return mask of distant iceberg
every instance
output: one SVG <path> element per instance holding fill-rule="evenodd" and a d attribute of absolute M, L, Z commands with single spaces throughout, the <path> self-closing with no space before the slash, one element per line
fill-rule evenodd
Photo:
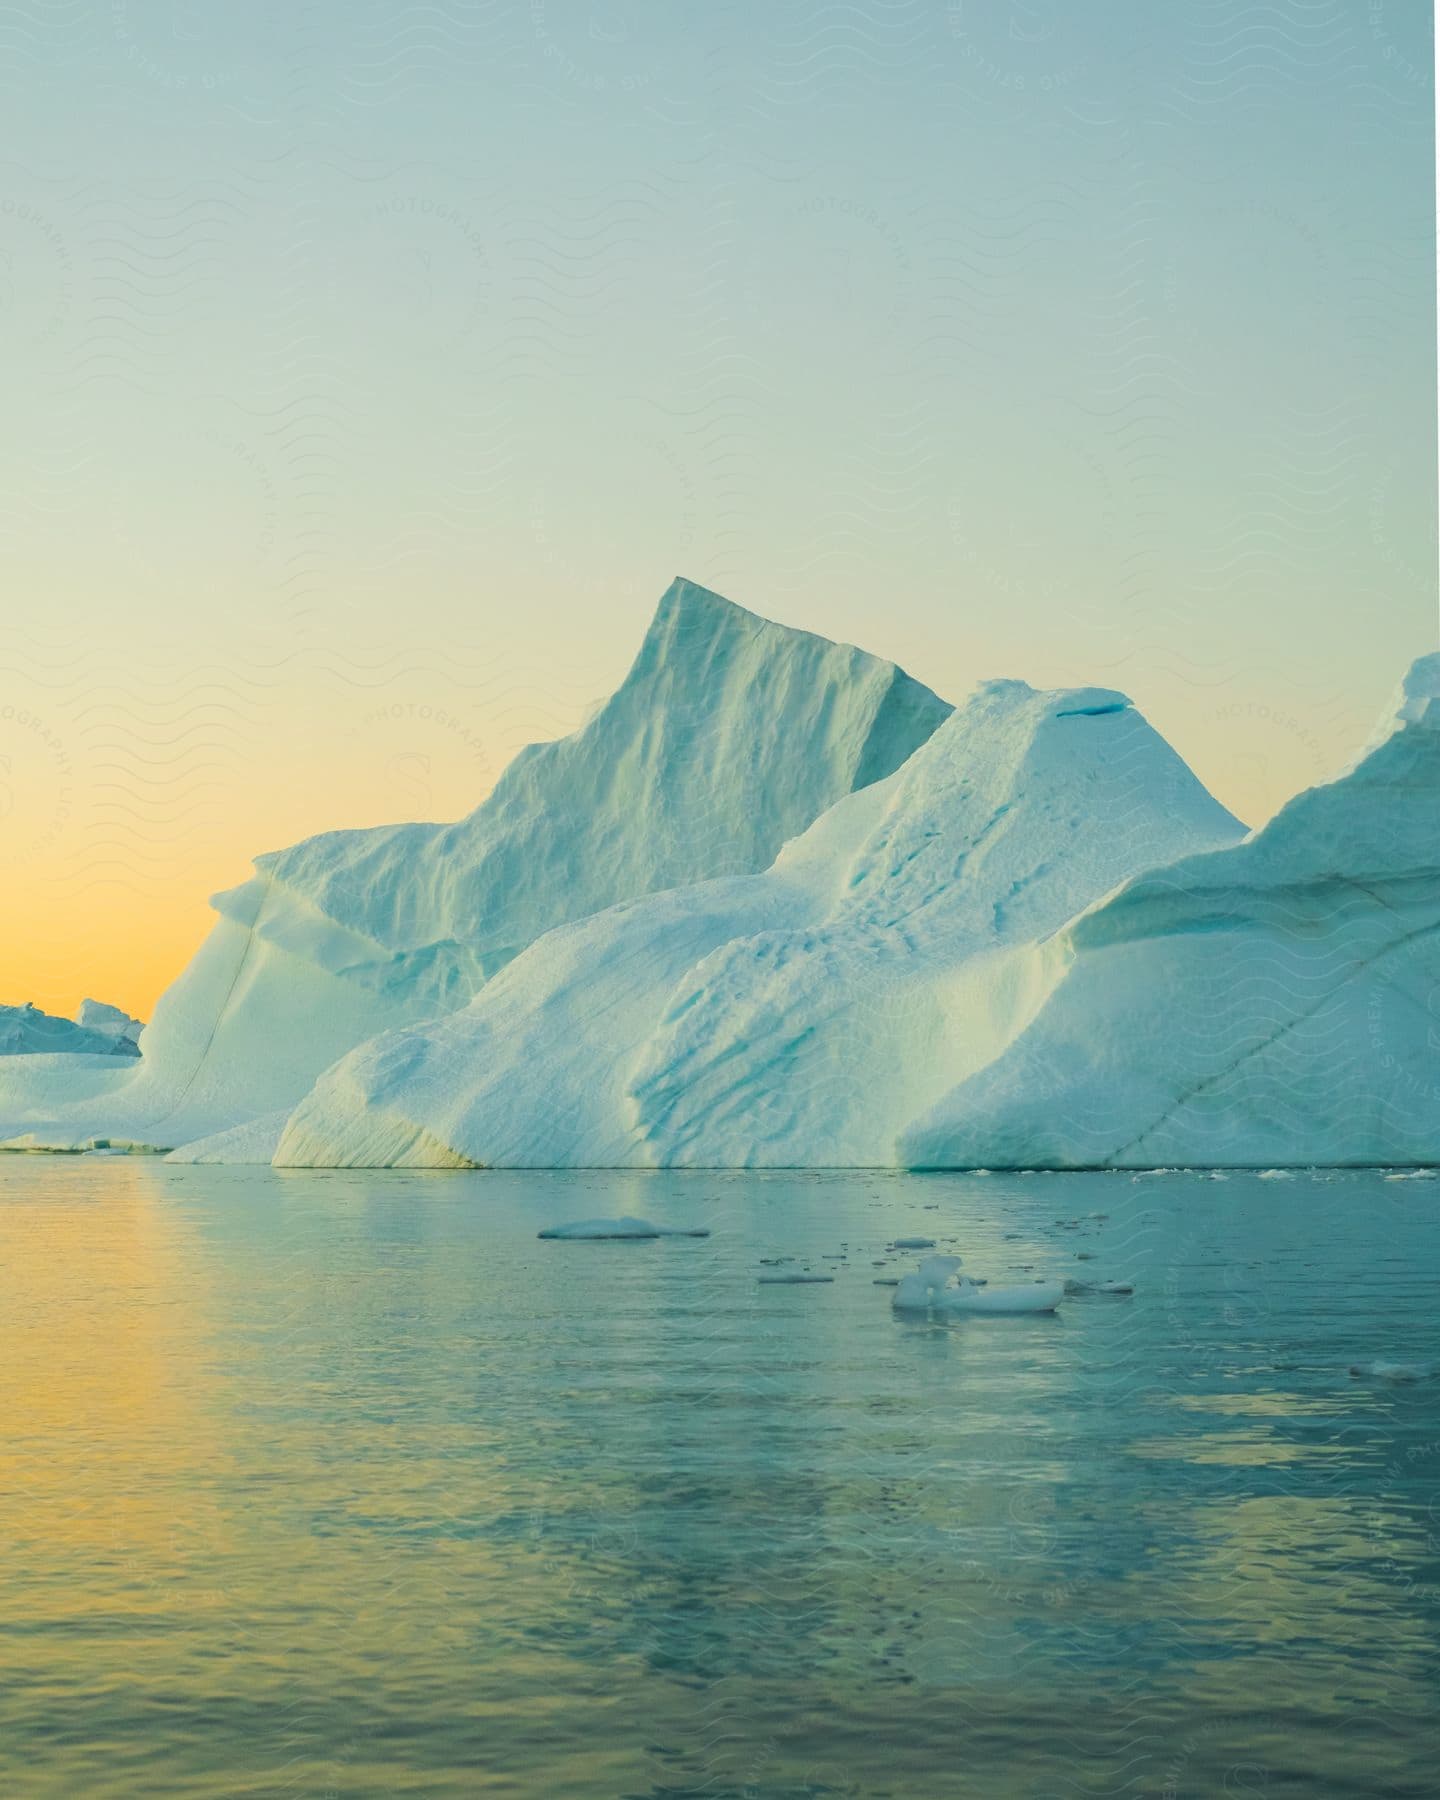
<path fill-rule="evenodd" d="M 27 1002 L 21 1005 L 0 1005 L 0 1056 L 90 1055 L 136 1057 L 140 1054 L 137 1041 L 144 1025 L 118 1008 L 90 999 L 83 1000 L 76 1020 L 49 1014 Z"/>

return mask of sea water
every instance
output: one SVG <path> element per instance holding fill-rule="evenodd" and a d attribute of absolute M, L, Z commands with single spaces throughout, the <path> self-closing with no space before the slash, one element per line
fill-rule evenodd
<path fill-rule="evenodd" d="M 0 1156 L 0 1793 L 19 1795 L 675 1797 L 1434 1794 L 1440 1669 L 1440 1379 L 1433 1379 L 1440 1183 L 1356 1171 L 1305 1176 L 447 1173 L 188 1168 L 135 1158 Z M 1134 1297 L 1075 1296 L 1055 1316 L 930 1322 L 894 1316 L 889 1286 L 922 1253 L 887 1249 L 896 1236 L 929 1237 L 989 1281 L 1132 1280 Z M 628 1213 L 712 1235 L 636 1242 L 540 1242 L 537 1231 L 566 1220 Z M 1420 1365 L 1411 1381 L 1349 1372 L 1377 1361 Z M 762 1286 L 761 1273 L 831 1274 L 833 1282 Z"/>

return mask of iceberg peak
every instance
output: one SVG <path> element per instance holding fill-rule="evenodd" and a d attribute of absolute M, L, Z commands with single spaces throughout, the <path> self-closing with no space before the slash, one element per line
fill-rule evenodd
<path fill-rule="evenodd" d="M 662 623 L 688 616 L 693 619 L 711 616 L 718 619 L 741 620 L 760 625 L 770 623 L 761 616 L 741 606 L 715 591 L 678 573 L 665 590 L 657 604 L 651 629 Z"/>

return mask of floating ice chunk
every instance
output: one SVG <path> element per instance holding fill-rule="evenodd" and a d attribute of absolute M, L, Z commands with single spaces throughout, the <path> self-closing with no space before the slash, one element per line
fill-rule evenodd
<path fill-rule="evenodd" d="M 665 1237 L 709 1237 L 709 1229 L 666 1227 L 627 1215 L 616 1218 L 605 1218 L 575 1221 L 546 1228 L 536 1235 L 542 1240 L 590 1241 L 622 1239 L 626 1240 L 655 1239 Z"/>
<path fill-rule="evenodd" d="M 1436 1365 L 1428 1363 L 1405 1362 L 1378 1359 L 1349 1365 L 1349 1373 L 1353 1378 L 1362 1379 L 1368 1378 L 1396 1383 L 1411 1383 L 1430 1379 L 1436 1374 Z"/>
<path fill-rule="evenodd" d="M 1054 1311 L 1064 1297 L 1064 1286 L 1061 1282 L 1035 1283 L 982 1290 L 963 1276 L 955 1286 L 949 1285 L 951 1277 L 959 1270 L 961 1259 L 954 1256 L 934 1256 L 923 1259 L 917 1271 L 900 1280 L 891 1304 L 896 1311 L 954 1315 L 972 1313 L 1001 1315 Z"/>
<path fill-rule="evenodd" d="M 1392 1182 L 1435 1179 L 1440 1172 L 1435 1169 L 1426 1167 L 1388 1173 L 1383 1177 L 1387 1181 Z"/>
<path fill-rule="evenodd" d="M 164 1156 L 170 1147 L 130 1139 L 94 1137 L 72 1139 L 54 1138 L 47 1134 L 24 1133 L 0 1142 L 0 1151 L 45 1154 L 80 1154 Z"/>
<path fill-rule="evenodd" d="M 1094 1282 L 1068 1277 L 1063 1284 L 1066 1296 L 1080 1296 L 1100 1294 L 1126 1296 L 1134 1294 L 1133 1284 L 1119 1281 L 1106 1281 Z"/>

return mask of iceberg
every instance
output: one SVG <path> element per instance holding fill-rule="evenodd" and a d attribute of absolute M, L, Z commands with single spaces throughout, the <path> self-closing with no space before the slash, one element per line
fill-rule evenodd
<path fill-rule="evenodd" d="M 460 822 L 334 832 L 257 859 L 252 880 L 217 899 L 218 925 L 143 1032 L 120 1011 L 88 1001 L 77 1022 L 0 1008 L 0 1142 L 24 1148 L 177 1146 L 177 1160 L 392 1167 L 884 1167 L 998 1169 L 1253 1169 L 1281 1184 L 1299 1167 L 1366 1163 L 1430 1173 L 1440 1152 L 1440 654 L 1417 661 L 1380 728 L 1350 766 L 1247 834 L 1121 693 L 987 680 L 955 710 L 888 661 L 768 622 L 680 579 L 664 595 L 632 668 L 613 697 L 571 737 L 522 751 L 481 806 Z"/>
<path fill-rule="evenodd" d="M 274 1157 L 280 1165 L 413 1166 L 459 1158 L 483 1166 L 895 1166 L 904 1127 L 1014 1038 L 1057 977 L 1049 940 L 1080 910 L 1142 868 L 1238 839 L 1244 832 L 1122 695 L 1096 688 L 1040 692 L 1019 681 L 985 682 L 888 777 L 842 797 L 784 848 L 767 871 L 690 884 L 616 906 L 543 935 L 454 1014 L 377 1037 L 330 1068 L 291 1115 Z"/>
<path fill-rule="evenodd" d="M 143 1025 L 118 1008 L 86 998 L 75 1021 L 46 1013 L 29 1002 L 17 1006 L 0 1004 L 0 1056 L 36 1056 L 70 1055 L 135 1057 L 140 1055 L 136 1041 Z"/>
<path fill-rule="evenodd" d="M 1298 794 L 1267 824 L 1238 843 L 1182 858 L 1137 876 L 1078 916 L 1055 941 L 1056 982 L 1029 1025 L 1002 1053 L 940 1098 L 902 1137 L 902 1156 L 911 1166 L 1243 1166 L 1274 1176 L 1310 1165 L 1428 1165 L 1440 1143 L 1440 654 L 1415 662 L 1385 722 L 1360 757 L 1334 780 Z"/>
<path fill-rule="evenodd" d="M 887 776 L 947 717 L 949 706 L 895 665 L 846 645 L 771 623 L 682 578 L 665 592 L 632 668 L 613 697 L 572 736 L 521 751 L 481 806 L 460 822 L 332 832 L 257 859 L 252 879 L 213 900 L 221 918 L 189 967 L 162 998 L 144 1037 L 144 1067 L 128 1081 L 0 1074 L 0 1133 L 68 1141 L 91 1131 L 180 1146 L 287 1112 L 336 1058 L 387 1029 L 454 1011 L 503 971 L 537 937 L 615 903 L 687 882 L 763 870 L 783 844 L 843 795 Z M 253 1150 L 271 1134 L 265 1124 L 230 1140 Z M 440 1147 L 426 1146 L 425 1161 L 446 1160 Z"/>

